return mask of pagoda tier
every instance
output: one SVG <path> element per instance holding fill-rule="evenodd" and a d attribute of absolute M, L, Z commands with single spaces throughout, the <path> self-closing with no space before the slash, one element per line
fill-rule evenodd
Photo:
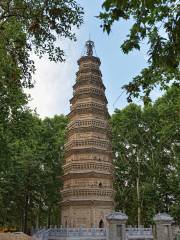
<path fill-rule="evenodd" d="M 78 227 L 82 226 L 87 227 L 103 227 L 106 223 L 105 215 L 113 211 L 114 205 L 114 200 L 113 179 L 112 175 L 113 171 L 112 159 L 111 136 L 108 122 L 109 116 L 107 108 L 107 100 L 105 94 L 105 87 L 102 81 L 102 75 L 100 69 L 100 59 L 92 55 L 94 43 L 91 41 L 86 42 L 87 50 L 87 56 L 81 57 L 78 61 L 79 69 L 76 75 L 76 82 L 73 87 L 73 96 L 70 101 L 71 105 L 70 112 L 68 115 L 69 121 L 67 128 L 67 140 L 65 146 L 65 156 L 63 169 L 64 173 L 63 178 L 64 184 L 62 192 L 62 200 L 61 204 L 62 208 L 62 224 L 65 226 L 74 227 Z"/>

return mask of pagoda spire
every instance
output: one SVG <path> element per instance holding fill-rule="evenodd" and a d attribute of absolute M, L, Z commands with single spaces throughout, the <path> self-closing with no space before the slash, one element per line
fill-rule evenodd
<path fill-rule="evenodd" d="M 93 56 L 93 49 L 95 46 L 93 41 L 89 40 L 85 42 L 87 43 L 85 45 L 86 49 L 86 52 L 87 56 Z"/>

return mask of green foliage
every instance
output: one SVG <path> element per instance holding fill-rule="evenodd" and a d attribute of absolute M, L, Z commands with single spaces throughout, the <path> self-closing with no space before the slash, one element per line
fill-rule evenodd
<path fill-rule="evenodd" d="M 26 232 L 33 226 L 47 225 L 59 223 L 59 206 L 60 195 L 59 190 L 62 182 L 57 178 L 61 172 L 61 168 L 63 152 L 64 130 L 66 123 L 66 119 L 62 116 L 57 116 L 52 119 L 46 119 L 42 121 L 28 110 L 26 106 L 28 99 L 23 89 L 33 87 L 32 75 L 35 70 L 34 62 L 30 59 L 33 52 L 40 57 L 47 53 L 51 61 L 64 61 L 64 51 L 56 43 L 56 38 L 65 39 L 76 40 L 72 28 L 79 27 L 82 22 L 82 8 L 73 0 L 27 0 L 23 1 L 17 0 L 1 0 L 0 3 L 0 226 L 14 226 Z"/>
<path fill-rule="evenodd" d="M 179 214 L 180 208 L 179 202 L 180 194 L 180 184 L 179 180 L 180 176 L 179 165 L 180 165 L 179 150 L 179 129 L 180 125 L 179 116 L 179 111 L 180 93 L 179 88 L 174 86 L 162 97 L 157 100 L 153 105 L 149 105 L 143 108 L 132 103 L 123 110 L 117 110 L 113 115 L 111 120 L 113 135 L 113 147 L 115 154 L 115 181 L 117 208 L 125 211 L 129 217 L 129 223 L 133 225 L 135 223 L 148 225 L 152 223 L 152 219 L 155 213 L 165 211 L 174 216 L 175 219 L 179 224 L 180 220 Z"/>
<path fill-rule="evenodd" d="M 179 116 L 179 112 L 180 92 L 178 87 L 174 86 L 169 89 L 165 95 L 157 100 L 153 105 L 149 104 L 143 108 L 134 104 L 131 104 L 122 110 L 116 110 L 112 117 L 111 121 L 113 137 L 113 148 L 115 155 L 115 181 L 117 209 L 125 211 L 129 217 L 129 223 L 133 225 L 136 223 L 147 225 L 152 222 L 152 218 L 154 214 L 160 211 L 168 211 L 175 219 L 179 224 L 180 202 L 180 182 L 179 129 L 180 125 Z M 62 172 L 62 166 L 64 150 L 65 128 L 67 124 L 67 120 L 63 115 L 50 118 L 41 119 L 27 109 L 17 113 L 13 118 L 9 118 L 6 127 L 0 124 L 0 139 L 1 143 L 0 152 L 0 226 L 14 226 L 26 232 L 33 226 L 39 227 L 40 226 L 60 225 L 60 208 L 59 203 L 61 198 L 60 191 L 62 184 L 61 178 Z"/>
<path fill-rule="evenodd" d="M 122 51 L 127 54 L 134 49 L 140 50 L 142 41 L 143 42 L 147 43 L 149 47 L 148 56 L 149 56 L 148 63 L 148 67 L 142 70 L 140 74 L 133 79 L 133 81 L 123 87 L 128 92 L 128 101 L 131 102 L 133 97 L 142 97 L 145 103 L 150 101 L 149 94 L 154 87 L 158 85 L 163 89 L 167 89 L 170 83 L 179 82 L 180 78 L 179 64 L 180 60 L 180 27 L 179 10 L 180 4 L 177 0 L 154 1 L 146 0 L 148 1 L 126 0 L 125 1 L 119 0 L 105 0 L 102 6 L 104 11 L 100 13 L 99 17 L 103 22 L 103 30 L 109 34 L 112 26 L 115 21 L 126 20 L 133 20 L 133 23 L 126 40 L 124 42 L 121 46 Z"/>
<path fill-rule="evenodd" d="M 76 27 L 79 28 L 83 21 L 82 16 L 83 12 L 81 7 L 73 0 L 65 0 L 61 1 L 57 0 L 27 0 L 23 1 L 17 0 L 1 0 L 0 3 L 0 110 L 1 114 L 0 119 L 5 124 L 9 117 L 13 117 L 16 112 L 21 109 L 27 103 L 28 99 L 22 88 L 29 88 L 33 87 L 32 75 L 35 70 L 34 62 L 32 61 L 31 56 L 33 52 L 41 58 L 46 53 L 51 61 L 64 61 L 64 52 L 61 46 L 57 45 L 56 41 L 58 38 L 62 39 L 66 38 L 72 40 L 76 40 L 75 35 L 72 29 Z"/>
<path fill-rule="evenodd" d="M 61 173 L 61 168 L 63 157 L 64 134 L 67 120 L 64 116 L 56 116 L 52 119 L 48 118 L 41 120 L 34 114 L 27 110 L 18 114 L 18 116 L 11 121 L 9 121 L 8 128 L 4 131 L 2 135 L 4 139 L 3 145 L 0 149 L 0 226 L 13 226 L 28 233 L 32 226 L 48 226 L 51 224 L 60 224 L 60 211 L 59 207 L 60 195 L 60 188 L 62 183 L 59 177 Z"/>
<path fill-rule="evenodd" d="M 48 223 L 44 222 L 45 225 L 50 226 L 53 222 L 55 225 L 60 224 L 60 207 L 59 203 L 61 198 L 60 193 L 60 189 L 62 185 L 62 181 L 59 179 L 62 175 L 62 168 L 64 149 L 65 132 L 65 128 L 67 124 L 67 119 L 63 116 L 55 116 L 51 119 L 49 118 L 44 119 L 43 124 L 42 122 L 43 128 L 42 134 L 43 154 L 44 170 L 45 170 L 43 178 L 45 181 L 42 188 L 43 190 L 43 195 L 46 200 L 45 203 L 46 211 L 48 214 Z"/>

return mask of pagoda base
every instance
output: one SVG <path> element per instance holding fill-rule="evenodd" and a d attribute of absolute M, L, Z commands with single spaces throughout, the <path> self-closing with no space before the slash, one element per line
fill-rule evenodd
<path fill-rule="evenodd" d="M 114 203 L 110 201 L 104 201 L 104 202 L 96 200 L 94 201 L 88 201 L 90 200 L 85 201 L 81 201 L 77 200 L 79 201 L 68 201 L 62 202 L 62 210 L 61 214 L 62 218 L 62 223 L 63 227 L 80 228 L 78 227 L 91 228 L 93 227 L 98 228 L 102 228 L 107 226 L 106 219 L 106 215 L 113 212 L 114 207 Z"/>

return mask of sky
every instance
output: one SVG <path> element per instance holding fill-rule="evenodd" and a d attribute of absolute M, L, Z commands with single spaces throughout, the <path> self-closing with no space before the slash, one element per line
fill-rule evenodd
<path fill-rule="evenodd" d="M 142 68 L 146 66 L 147 58 L 146 51 L 147 53 L 147 45 L 143 43 L 141 51 L 134 51 L 126 56 L 120 51 L 120 46 L 125 39 L 132 22 L 119 22 L 114 25 L 109 36 L 106 32 L 105 34 L 100 26 L 101 24 L 100 20 L 96 17 L 101 10 L 102 0 L 76 0 L 84 9 L 84 23 L 80 28 L 74 30 L 78 41 L 74 42 L 69 40 L 58 41 L 57 43 L 65 50 L 66 58 L 66 63 L 54 63 L 49 61 L 47 55 L 40 59 L 35 56 L 32 57 L 35 61 L 36 71 L 34 78 L 36 82 L 34 88 L 27 91 L 31 94 L 31 99 L 29 106 L 37 112 L 42 118 L 62 114 L 68 114 L 70 109 L 70 105 L 69 101 L 72 96 L 72 87 L 75 82 L 75 77 L 78 70 L 77 60 L 83 55 L 85 43 L 90 37 L 94 42 L 97 55 L 101 61 L 101 70 L 103 77 L 103 81 L 106 87 L 106 94 L 108 101 L 108 108 L 111 115 L 115 108 L 123 108 L 127 105 L 126 94 L 122 92 L 121 87 L 131 81 L 133 77 L 139 74 Z M 154 90 L 152 98 L 156 99 L 160 93 Z M 135 102 L 141 104 L 139 100 Z"/>

